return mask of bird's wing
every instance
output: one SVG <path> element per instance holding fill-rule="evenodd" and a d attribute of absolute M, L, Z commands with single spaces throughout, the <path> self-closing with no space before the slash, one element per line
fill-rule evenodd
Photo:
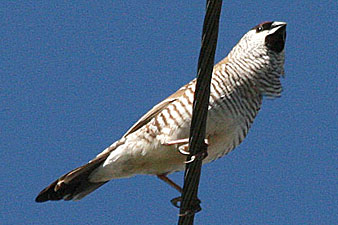
<path fill-rule="evenodd" d="M 196 79 L 193 79 L 193 80 L 181 88 L 173 94 L 161 102 L 156 105 L 149 111 L 143 116 L 127 131 L 123 137 L 125 137 L 139 129 L 146 124 L 153 118 L 165 109 L 168 105 L 177 100 L 177 99 L 183 95 L 187 88 L 196 83 Z M 229 61 L 228 57 L 226 57 L 214 66 L 214 70 L 222 70 L 221 66 Z"/>
<path fill-rule="evenodd" d="M 156 105 L 149 111 L 144 115 L 127 131 L 123 137 L 125 137 L 141 128 L 142 127 L 150 121 L 166 108 L 168 105 L 175 101 L 180 97 L 183 95 L 187 88 L 195 82 L 195 78 L 194 80 L 190 82 L 184 86 L 164 100 Z"/>

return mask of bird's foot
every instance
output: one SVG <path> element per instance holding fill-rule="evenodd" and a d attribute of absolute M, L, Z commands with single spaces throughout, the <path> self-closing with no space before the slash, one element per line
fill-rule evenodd
<path fill-rule="evenodd" d="M 205 139 L 204 143 L 202 144 L 201 149 L 197 154 L 191 156 L 189 160 L 185 161 L 186 164 L 190 163 L 196 160 L 201 160 L 205 159 L 208 155 L 207 151 L 208 145 L 208 139 Z M 190 153 L 189 154 L 190 156 Z"/>
<path fill-rule="evenodd" d="M 189 156 L 190 155 L 189 148 L 189 138 L 184 138 L 186 139 L 180 139 L 166 142 L 166 143 L 163 144 L 169 146 L 174 145 L 178 145 L 177 149 L 179 153 L 180 153 L 185 156 Z M 207 153 L 207 148 L 209 143 L 207 138 L 204 141 L 204 146 L 201 147 L 203 148 L 201 152 L 195 155 L 191 156 L 190 160 L 189 160 L 184 163 L 189 163 L 197 159 L 202 159 L 202 160 L 206 158 L 208 154 Z"/>
<path fill-rule="evenodd" d="M 180 213 L 179 216 L 189 216 L 194 214 L 202 210 L 200 205 L 201 201 L 197 198 L 192 201 L 191 208 L 189 209 L 184 209 L 184 213 Z M 180 196 L 181 197 L 177 197 L 171 200 L 171 202 L 175 207 L 179 208 L 181 207 L 179 203 L 182 201 L 182 197 Z"/>

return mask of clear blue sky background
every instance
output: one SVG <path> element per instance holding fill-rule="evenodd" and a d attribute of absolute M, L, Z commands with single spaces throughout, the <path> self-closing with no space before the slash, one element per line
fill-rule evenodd
<path fill-rule="evenodd" d="M 176 224 L 178 211 L 170 203 L 170 199 L 178 196 L 177 192 L 152 176 L 139 176 L 129 179 L 112 181 L 79 202 L 52 202 L 37 204 L 34 199 L 40 190 L 66 172 L 88 161 L 120 137 L 141 116 L 155 104 L 195 77 L 205 5 L 205 1 L 0 1 L 1 26 L 0 33 L 0 67 L 1 73 L 0 88 L 0 138 L 1 176 L 0 224 Z M 274 20 L 287 22 L 286 77 L 283 81 L 284 89 L 282 98 L 275 100 L 266 100 L 250 132 L 243 144 L 227 156 L 203 167 L 199 196 L 202 201 L 202 211 L 197 215 L 195 224 L 334 224 L 338 222 L 337 129 L 337 51 L 337 1 L 282 1 L 270 0 L 266 1 L 224 1 L 222 11 L 216 61 L 221 60 L 245 33 L 253 26 L 263 21 Z M 170 176 L 179 183 L 183 181 L 182 172 Z"/>

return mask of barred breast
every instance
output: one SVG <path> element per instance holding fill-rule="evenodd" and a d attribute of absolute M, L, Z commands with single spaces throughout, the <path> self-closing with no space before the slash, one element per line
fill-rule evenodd
<path fill-rule="evenodd" d="M 262 101 L 262 96 L 259 92 L 252 77 L 250 77 L 251 70 L 244 65 L 239 59 L 235 62 L 230 62 L 218 64 L 214 71 L 211 83 L 211 91 L 207 125 L 207 134 L 210 138 L 210 145 L 208 149 L 209 158 L 206 158 L 205 162 L 209 162 L 223 156 L 228 153 L 240 144 L 244 139 L 260 108 Z"/>

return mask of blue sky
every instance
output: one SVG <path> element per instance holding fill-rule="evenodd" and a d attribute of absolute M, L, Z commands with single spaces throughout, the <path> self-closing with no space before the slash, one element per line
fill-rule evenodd
<path fill-rule="evenodd" d="M 132 179 L 113 180 L 79 202 L 52 202 L 37 204 L 34 199 L 40 190 L 66 172 L 85 163 L 117 139 L 141 116 L 155 104 L 195 77 L 199 51 L 205 1 L 116 1 L 1 1 L 0 58 L 0 133 L 1 181 L 0 220 L 5 224 L 176 224 L 178 211 L 170 203 L 170 199 L 178 196 L 177 192 L 152 176 L 137 176 Z M 333 224 L 338 220 L 337 129 L 337 96 L 337 1 L 278 1 L 231 1 L 224 1 L 222 11 L 216 61 L 220 61 L 250 28 L 263 21 L 275 20 L 288 22 L 287 33 L 284 91 L 282 98 L 275 100 L 265 100 L 261 110 L 245 141 L 234 151 L 225 157 L 203 167 L 199 196 L 202 201 L 202 211 L 196 215 L 196 224 Z M 179 183 L 183 182 L 182 172 L 170 176 Z"/>

